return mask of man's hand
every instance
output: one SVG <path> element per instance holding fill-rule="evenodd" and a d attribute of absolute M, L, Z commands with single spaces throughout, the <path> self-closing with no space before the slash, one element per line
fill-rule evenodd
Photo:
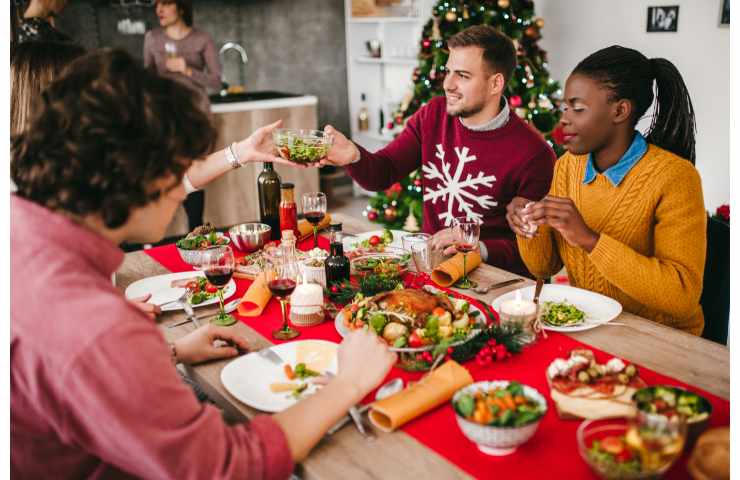
<path fill-rule="evenodd" d="M 571 245 L 582 249 L 590 253 L 596 245 L 600 235 L 589 228 L 573 202 L 570 198 L 558 197 L 548 195 L 540 202 L 535 203 L 528 211 L 532 213 L 526 213 L 524 219 L 537 225 L 546 223 L 558 231 L 565 240 Z"/>
<path fill-rule="evenodd" d="M 346 138 L 343 134 L 335 129 L 330 124 L 324 128 L 324 132 L 332 136 L 333 140 L 331 148 L 328 153 L 326 158 L 321 159 L 320 166 L 325 166 L 329 165 L 336 166 L 345 166 L 354 162 L 360 158 L 360 151 L 354 143 Z"/>
<path fill-rule="evenodd" d="M 455 246 L 457 239 L 454 228 L 450 227 L 451 228 L 446 228 L 435 233 L 430 240 L 432 249 L 434 250 L 441 251 L 445 255 L 452 255 L 458 252 Z M 480 243 L 475 247 L 475 251 L 479 251 L 480 247 Z"/>
<path fill-rule="evenodd" d="M 161 314 L 161 308 L 157 305 L 146 302 L 151 298 L 151 293 L 140 297 L 134 298 L 128 300 L 133 306 L 140 310 L 151 320 L 155 320 L 157 315 Z"/>
<path fill-rule="evenodd" d="M 167 70 L 171 72 L 176 73 L 186 74 L 187 69 L 187 65 L 183 57 L 176 57 L 172 58 L 167 58 L 165 64 Z"/>
<path fill-rule="evenodd" d="M 524 219 L 524 215 L 530 210 L 525 207 L 534 202 L 522 197 L 514 197 L 510 203 L 506 206 L 506 219 L 510 227 L 515 234 L 527 238 L 533 238 L 533 233 L 529 231 L 529 224 Z"/>
<path fill-rule="evenodd" d="M 232 327 L 221 327 L 211 324 L 207 324 L 190 333 L 174 342 L 178 362 L 189 364 L 194 364 L 216 359 L 228 358 L 233 357 L 238 355 L 240 350 L 244 352 L 248 350 L 247 340 L 237 334 Z M 224 346 L 214 346 L 214 342 L 218 340 L 229 344 Z"/>
<path fill-rule="evenodd" d="M 358 399 L 362 398 L 380 384 L 396 361 L 397 357 L 377 335 L 364 330 L 356 330 L 347 335 L 338 348 L 338 373 L 335 380 L 351 386 Z"/>

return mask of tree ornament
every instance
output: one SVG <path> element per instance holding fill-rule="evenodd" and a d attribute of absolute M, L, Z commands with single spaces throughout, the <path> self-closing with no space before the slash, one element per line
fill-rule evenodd
<path fill-rule="evenodd" d="M 537 104 L 535 102 L 533 98 L 528 104 L 528 108 L 531 109 L 532 109 L 536 108 Z"/>
<path fill-rule="evenodd" d="M 432 40 L 437 41 L 442 39 L 441 33 L 440 30 L 440 17 L 438 16 L 433 16 L 432 37 L 431 35 Z"/>
<path fill-rule="evenodd" d="M 368 220 L 372 221 L 376 221 L 378 218 L 378 212 L 374 210 L 372 210 L 368 212 L 367 216 Z"/>
<path fill-rule="evenodd" d="M 413 213 L 410 213 L 407 218 L 403 226 L 403 230 L 410 232 L 416 232 L 420 231 L 420 229 L 418 221 Z"/>
<path fill-rule="evenodd" d="M 517 108 L 516 107 L 515 112 L 519 117 L 523 119 L 526 118 L 527 112 L 528 111 L 524 108 Z"/>
<path fill-rule="evenodd" d="M 540 34 L 539 29 L 535 26 L 531 25 L 525 29 L 525 35 L 531 39 L 535 40 L 540 38 Z"/>
<path fill-rule="evenodd" d="M 397 218 L 397 209 L 394 207 L 389 207 L 385 209 L 384 214 L 385 220 L 388 222 L 394 222 Z"/>
<path fill-rule="evenodd" d="M 457 15 L 456 13 L 452 11 L 448 11 L 445 15 L 445 19 L 450 22 L 453 22 L 457 20 Z"/>
<path fill-rule="evenodd" d="M 413 186 L 420 187 L 422 184 L 422 182 L 419 178 L 415 179 L 413 183 L 415 185 Z"/>
<path fill-rule="evenodd" d="M 536 26 L 541 29 L 542 28 L 545 26 L 545 22 L 544 19 L 538 17 L 535 21 Z"/>
<path fill-rule="evenodd" d="M 425 49 L 429 49 L 431 46 L 431 40 L 429 39 L 424 39 L 422 42 L 422 47 Z"/>
<path fill-rule="evenodd" d="M 467 4 L 466 3 L 463 7 L 463 19 L 468 20 L 470 15 L 469 16 L 469 12 Z"/>
<path fill-rule="evenodd" d="M 541 96 L 538 101 L 537 104 L 541 109 L 545 109 L 549 110 L 553 108 L 553 104 L 548 97 L 544 96 Z"/>
<path fill-rule="evenodd" d="M 522 100 L 521 96 L 517 95 L 513 95 L 509 100 L 510 107 L 515 108 L 517 108 L 521 106 L 523 101 Z"/>
<path fill-rule="evenodd" d="M 437 76 L 437 72 L 436 61 L 434 61 L 430 69 L 429 76 L 429 77 L 431 80 L 435 80 Z"/>
<path fill-rule="evenodd" d="M 498 0 L 498 2 L 497 2 L 499 7 L 505 9 L 509 8 L 510 4 L 510 0 Z"/>

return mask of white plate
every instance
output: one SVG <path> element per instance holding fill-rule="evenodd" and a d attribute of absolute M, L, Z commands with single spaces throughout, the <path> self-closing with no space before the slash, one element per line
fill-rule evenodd
<path fill-rule="evenodd" d="M 335 318 L 335 328 L 340 335 L 344 338 L 351 332 L 344 324 L 344 318 L 343 310 L 340 310 Z M 405 348 L 392 347 L 388 348 L 392 351 L 404 353 L 414 353 L 433 350 L 437 345 L 428 345 L 423 347 L 415 348 L 403 347 Z M 481 332 L 481 329 L 472 329 L 466 339 L 453 343 L 449 346 L 455 347 L 467 342 L 476 336 Z M 485 322 L 485 314 L 472 304 L 469 303 L 469 312 L 478 312 L 478 315 L 474 318 L 483 326 L 484 326 L 482 322 Z M 422 288 L 430 293 L 435 294 L 443 291 L 432 286 L 428 285 Z"/>
<path fill-rule="evenodd" d="M 609 322 L 618 316 L 622 311 L 622 304 L 611 298 L 594 292 L 566 285 L 545 284 L 540 296 L 540 304 L 542 305 L 546 302 L 566 302 L 585 312 L 585 318 L 583 323 L 571 326 L 556 327 L 543 324 L 545 330 L 563 332 L 574 332 L 592 329 Z M 514 299 L 517 291 L 521 291 L 521 299 L 532 299 L 534 295 L 534 285 L 509 292 L 496 298 L 491 305 L 498 312 L 503 301 Z"/>
<path fill-rule="evenodd" d="M 161 275 L 145 278 L 132 283 L 128 287 L 125 291 L 125 296 L 130 299 L 140 297 L 151 293 L 152 297 L 149 301 L 158 305 L 177 300 L 184 293 L 184 288 L 175 288 L 171 287 L 171 281 L 178 280 L 200 276 L 206 276 L 202 271 L 189 271 Z M 232 278 L 226 286 L 223 293 L 225 300 L 236 293 L 236 284 Z M 212 299 L 193 306 L 197 307 L 216 304 L 218 303 L 218 296 Z M 170 311 L 181 310 L 180 306 L 174 304 L 162 307 L 162 311 Z"/>
<path fill-rule="evenodd" d="M 343 239 L 343 247 L 345 254 L 351 250 L 357 249 L 356 245 L 365 240 L 370 238 L 375 235 L 382 238 L 383 230 L 376 230 L 362 233 Z M 400 230 L 391 230 L 394 238 L 392 243 L 388 246 L 403 248 L 402 242 L 402 238 L 410 233 Z"/>
<path fill-rule="evenodd" d="M 271 384 L 277 382 L 292 382 L 286 378 L 283 368 L 284 364 L 276 365 L 256 352 L 252 352 L 236 359 L 225 366 L 221 372 L 221 381 L 228 392 L 240 401 L 254 408 L 267 412 L 278 412 L 290 407 L 299 401 L 290 396 L 290 392 L 273 393 L 270 389 Z M 294 367 L 296 363 L 297 345 L 325 344 L 336 350 L 338 344 L 321 340 L 303 340 L 290 342 L 270 347 L 286 363 Z M 337 374 L 337 359 L 336 354 L 326 371 Z M 302 399 L 315 392 L 318 387 L 308 382 L 309 386 L 302 395 Z M 297 384 L 300 380 L 294 380 Z"/>

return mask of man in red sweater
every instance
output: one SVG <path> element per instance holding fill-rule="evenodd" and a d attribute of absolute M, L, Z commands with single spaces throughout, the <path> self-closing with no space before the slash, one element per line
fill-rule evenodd
<path fill-rule="evenodd" d="M 544 138 L 510 111 L 503 93 L 516 65 L 516 55 L 512 40 L 491 27 L 482 25 L 471 27 L 451 37 L 447 43 L 450 51 L 444 83 L 445 97 L 434 98 L 411 117 L 406 127 L 396 139 L 378 152 L 372 153 L 353 143 L 329 125 L 325 130 L 334 136 L 334 144 L 323 164 L 347 167 L 348 174 L 367 190 L 376 191 L 386 189 L 421 167 L 424 196 L 423 223 L 425 232 L 434 234 L 433 242 L 436 247 L 446 248 L 453 243 L 452 227 L 454 218 L 465 217 L 481 221 L 480 249 L 482 258 L 488 263 L 516 273 L 528 274 L 518 252 L 516 240 L 506 220 L 506 205 L 516 196 L 540 199 L 547 194 L 552 179 L 555 154 Z"/>

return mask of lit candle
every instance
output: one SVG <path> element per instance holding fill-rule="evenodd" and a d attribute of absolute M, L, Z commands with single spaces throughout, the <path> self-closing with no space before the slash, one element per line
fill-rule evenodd
<path fill-rule="evenodd" d="M 514 299 L 505 301 L 501 303 L 499 314 L 502 323 L 521 323 L 523 330 L 527 335 L 527 341 L 531 342 L 535 338 L 531 323 L 536 319 L 537 306 L 533 301 L 521 299 L 521 290 L 517 290 L 516 295 Z"/>

